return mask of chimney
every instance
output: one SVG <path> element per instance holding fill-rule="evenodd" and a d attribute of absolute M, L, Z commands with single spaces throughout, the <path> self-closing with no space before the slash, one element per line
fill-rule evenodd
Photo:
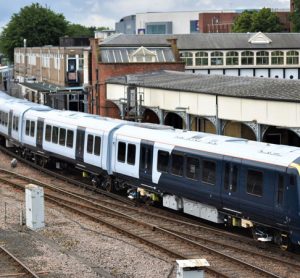
<path fill-rule="evenodd" d="M 181 61 L 179 53 L 177 46 L 177 38 L 169 38 L 168 40 L 167 38 L 167 43 L 168 41 L 171 45 L 171 46 L 175 59 L 176 62 L 180 62 Z"/>

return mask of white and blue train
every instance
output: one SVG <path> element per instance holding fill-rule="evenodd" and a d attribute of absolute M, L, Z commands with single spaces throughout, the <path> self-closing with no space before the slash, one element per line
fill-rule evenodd
<path fill-rule="evenodd" d="M 285 248 L 300 244 L 300 148 L 288 146 L 264 143 L 229 137 L 189 131 L 179 130 L 164 126 L 130 122 L 106 118 L 88 114 L 69 111 L 59 111 L 23 100 L 13 98 L 0 93 L 0 136 L 2 143 L 42 165 L 52 161 L 58 166 L 71 165 L 89 173 L 99 185 L 110 190 L 123 188 L 136 190 L 141 193 L 157 197 L 162 201 L 163 206 L 214 222 L 228 225 L 252 228 L 258 240 L 273 241 Z"/>

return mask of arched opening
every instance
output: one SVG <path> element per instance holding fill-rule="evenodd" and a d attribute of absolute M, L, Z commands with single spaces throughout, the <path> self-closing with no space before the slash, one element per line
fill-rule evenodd
<path fill-rule="evenodd" d="M 275 144 L 278 144 L 287 145 L 300 147 L 300 137 L 294 132 L 288 129 L 274 127 L 272 126 L 268 128 L 264 134 L 263 139 L 264 142 Z"/>
<path fill-rule="evenodd" d="M 224 135 L 234 137 L 242 138 L 256 141 L 256 136 L 252 129 L 246 125 L 242 123 L 238 122 L 228 122 L 225 127 L 224 130 Z"/>
<path fill-rule="evenodd" d="M 159 118 L 155 112 L 150 109 L 145 109 L 144 114 L 143 112 L 143 117 L 142 122 L 152 123 L 159 124 L 160 124 L 160 122 Z"/>
<path fill-rule="evenodd" d="M 164 124 L 170 126 L 171 126 L 178 129 L 183 129 L 183 120 L 180 116 L 175 113 L 171 112 L 169 112 L 166 116 L 164 122 L 165 120 Z"/>
<path fill-rule="evenodd" d="M 193 131 L 197 131 L 209 133 L 216 134 L 216 129 L 213 123 L 207 119 L 206 118 L 196 117 L 192 117 L 191 122 L 191 130 Z"/>
<path fill-rule="evenodd" d="M 106 101 L 106 103 L 105 107 L 100 108 L 103 109 L 105 109 L 105 114 L 107 117 L 120 119 L 121 117 L 121 112 L 119 108 L 116 104 L 111 101 Z"/>

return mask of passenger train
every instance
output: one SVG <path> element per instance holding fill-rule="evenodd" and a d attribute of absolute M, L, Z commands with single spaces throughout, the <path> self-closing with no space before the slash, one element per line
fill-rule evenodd
<path fill-rule="evenodd" d="M 229 226 L 238 226 L 252 229 L 257 239 L 263 241 L 272 241 L 284 248 L 290 248 L 300 244 L 300 148 L 252 141 L 243 139 L 175 129 L 161 125 L 138 123 L 108 118 L 77 112 L 55 110 L 49 107 L 14 98 L 0 92 L 0 138 L 2 143 L 43 166 L 52 161 L 58 167 L 73 166 L 89 174 L 98 185 L 110 190 L 128 189 L 161 201 L 162 205 L 216 223 L 223 223 Z"/>

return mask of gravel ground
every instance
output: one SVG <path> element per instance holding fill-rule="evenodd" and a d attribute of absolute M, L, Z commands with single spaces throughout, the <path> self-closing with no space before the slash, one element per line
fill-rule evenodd
<path fill-rule="evenodd" d="M 20 214 L 22 207 L 24 211 L 24 193 L 16 190 L 6 185 L 0 184 L 0 243 L 22 260 L 35 271 L 40 272 L 41 277 L 120 277 L 124 278 L 135 277 L 175 277 L 174 264 L 162 259 L 160 253 L 153 250 L 104 226 L 94 223 L 79 216 L 47 202 L 45 204 L 45 217 L 46 227 L 38 231 L 32 231 L 20 225 Z M 38 172 L 19 163 L 14 171 L 38 179 Z M 0 168 L 10 168 L 10 158 L 0 152 Z"/>

